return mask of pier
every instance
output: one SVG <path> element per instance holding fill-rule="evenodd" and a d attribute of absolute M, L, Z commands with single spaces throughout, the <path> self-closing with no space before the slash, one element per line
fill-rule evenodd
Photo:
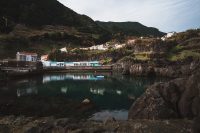
<path fill-rule="evenodd" d="M 112 71 L 112 67 L 111 65 L 108 65 L 104 66 L 98 66 L 94 67 L 88 66 L 75 66 L 59 67 L 44 67 L 43 70 L 45 72 L 98 72 L 102 71 L 103 72 L 108 71 Z"/>

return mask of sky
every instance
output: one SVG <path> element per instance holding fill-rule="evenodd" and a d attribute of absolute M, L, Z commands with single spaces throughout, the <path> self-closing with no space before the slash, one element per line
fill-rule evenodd
<path fill-rule="evenodd" d="M 193 28 L 200 28 L 200 0 L 57 0 L 66 6 L 70 8 L 76 12 L 80 14 L 84 14 L 90 17 L 94 20 L 107 21 L 121 22 L 128 21 L 139 22 L 149 27 L 155 27 L 164 32 L 169 32 L 174 31 L 178 32 Z"/>

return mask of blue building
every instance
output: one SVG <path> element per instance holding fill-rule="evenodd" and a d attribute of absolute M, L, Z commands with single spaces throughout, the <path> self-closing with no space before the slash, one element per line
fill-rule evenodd
<path fill-rule="evenodd" d="M 61 62 L 47 61 L 42 61 L 43 65 L 43 67 L 73 67 L 74 65 L 74 67 L 78 66 L 93 67 L 97 67 L 101 66 L 101 63 L 98 61 L 88 61 L 74 62 Z"/>

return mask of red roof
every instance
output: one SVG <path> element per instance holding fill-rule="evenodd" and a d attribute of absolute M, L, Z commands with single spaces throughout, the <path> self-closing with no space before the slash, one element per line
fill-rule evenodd
<path fill-rule="evenodd" d="M 19 52 L 16 54 L 27 55 L 37 56 L 37 53 L 24 52 Z"/>

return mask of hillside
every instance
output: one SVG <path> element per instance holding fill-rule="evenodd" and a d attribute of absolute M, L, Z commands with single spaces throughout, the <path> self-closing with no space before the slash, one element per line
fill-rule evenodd
<path fill-rule="evenodd" d="M 107 30 L 111 33 L 114 34 L 118 34 L 120 33 L 131 36 L 152 36 L 156 37 L 159 36 L 163 36 L 165 33 L 162 32 L 157 29 L 152 27 L 148 27 L 141 24 L 137 22 L 106 22 L 96 21 L 97 24 L 103 28 Z"/>
<path fill-rule="evenodd" d="M 1 29 L 5 31 L 7 30 L 5 26 L 4 20 L 7 19 L 8 23 L 8 26 L 12 26 L 17 23 L 24 24 L 28 26 L 33 26 L 52 25 L 62 25 L 76 27 L 81 31 L 95 33 L 102 33 L 103 31 L 92 19 L 87 16 L 83 15 L 80 15 L 68 8 L 63 5 L 56 0 L 39 0 L 41 1 L 35 0 L 1 0 L 0 3 L 0 16 L 2 25 L 1 23 Z M 11 28 L 13 27 L 8 27 Z"/>
<path fill-rule="evenodd" d="M 66 7 L 56 0 L 1 0 L 0 3 L 0 59 L 7 58 L 14 58 L 17 51 L 24 51 L 35 52 L 40 55 L 49 53 L 53 50 L 65 47 L 75 48 L 91 46 L 94 45 L 104 43 L 112 39 L 116 40 L 124 41 L 123 37 L 130 36 L 161 36 L 165 34 L 154 28 L 150 28 L 135 22 L 115 23 L 110 23 L 96 22 L 87 16 L 78 14 L 72 10 L 70 8 Z M 122 35 L 117 33 L 124 33 Z"/>
<path fill-rule="evenodd" d="M 97 25 L 92 19 L 87 16 L 78 14 L 60 3 L 56 0 L 1 0 L 0 3 L 0 58 L 4 58 L 9 57 L 14 58 L 16 51 L 27 51 L 36 52 L 40 54 L 44 54 L 50 52 L 51 50 L 67 46 L 77 47 L 84 46 L 89 46 L 93 45 L 97 43 L 102 43 L 108 41 L 110 38 L 110 33 L 105 30 Z"/>

